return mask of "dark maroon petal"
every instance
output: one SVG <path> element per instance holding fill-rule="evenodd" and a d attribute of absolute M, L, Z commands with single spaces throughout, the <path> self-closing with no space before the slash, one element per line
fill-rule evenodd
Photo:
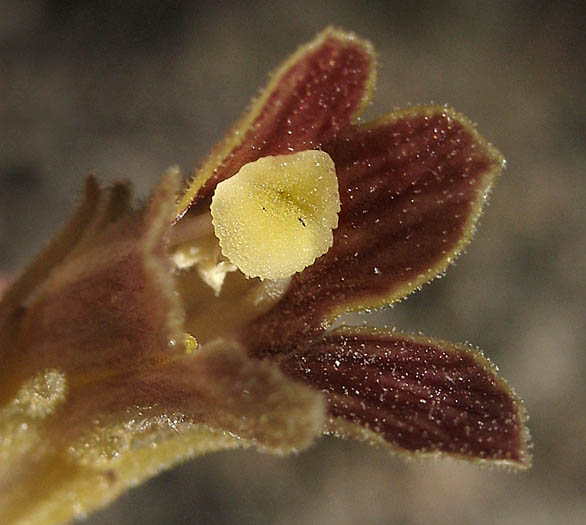
<path fill-rule="evenodd" d="M 327 29 L 311 43 L 301 48 L 286 61 L 272 78 L 261 97 L 253 103 L 249 111 L 240 119 L 224 141 L 218 144 L 210 157 L 196 174 L 179 205 L 178 216 L 182 216 L 192 203 L 212 194 L 217 183 L 237 173 L 242 166 L 261 157 L 319 148 L 347 126 L 362 110 L 369 98 L 374 84 L 374 55 L 370 45 L 354 36 L 334 29 Z"/>
<path fill-rule="evenodd" d="M 378 307 L 400 299 L 443 272 L 469 240 L 493 180 L 502 168 L 503 160 L 496 150 L 480 137 L 466 118 L 443 106 L 415 108 L 393 114 L 370 125 L 351 128 L 323 147 L 334 159 L 339 180 L 341 210 L 332 248 L 313 265 L 294 277 L 288 292 L 274 309 L 254 323 L 247 334 L 249 345 L 258 349 L 258 353 L 276 351 L 296 336 L 305 338 L 344 311 Z"/>
<path fill-rule="evenodd" d="M 330 431 L 340 435 L 384 442 L 406 453 L 429 454 L 444 453 L 469 459 L 482 460 L 523 468 L 529 467 L 528 438 L 523 409 L 520 402 L 504 381 L 497 376 L 496 369 L 479 352 L 467 347 L 406 335 L 363 330 L 352 332 L 344 330 L 331 333 L 305 351 L 293 353 L 278 359 L 282 369 L 289 375 L 322 390 L 327 396 L 329 413 L 332 419 Z"/>

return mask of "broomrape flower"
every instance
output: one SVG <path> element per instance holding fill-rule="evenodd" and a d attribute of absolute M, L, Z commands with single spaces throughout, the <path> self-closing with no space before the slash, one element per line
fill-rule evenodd
<path fill-rule="evenodd" d="M 488 191 L 505 163 L 499 153 L 479 135 L 468 119 L 445 106 L 423 106 L 397 111 L 368 124 L 356 123 L 374 88 L 375 60 L 370 43 L 330 28 L 290 57 L 271 79 L 267 87 L 180 193 L 177 169 L 170 169 L 145 205 L 133 209 L 126 183 L 104 189 L 89 177 L 81 203 L 62 229 L 7 292 L 0 306 L 0 522 L 48 523 L 65 521 L 107 504 L 124 490 L 189 457 L 221 449 L 252 446 L 280 455 L 306 448 L 322 433 L 358 439 L 415 457 L 451 455 L 484 464 L 523 469 L 530 465 L 523 405 L 479 350 L 430 338 L 361 327 L 330 328 L 339 314 L 392 304 L 444 272 L 470 239 Z"/>

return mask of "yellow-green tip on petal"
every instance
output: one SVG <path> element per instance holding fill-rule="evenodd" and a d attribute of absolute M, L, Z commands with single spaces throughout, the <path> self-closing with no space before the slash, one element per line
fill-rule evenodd
<path fill-rule="evenodd" d="M 274 279 L 288 277 L 312 264 L 316 258 L 327 252 L 333 243 L 333 229 L 337 228 L 340 200 L 334 163 L 327 153 L 320 151 L 304 151 L 296 154 L 264 157 L 243 166 L 237 174 L 217 185 L 211 206 L 212 222 L 223 254 L 247 276 Z"/>

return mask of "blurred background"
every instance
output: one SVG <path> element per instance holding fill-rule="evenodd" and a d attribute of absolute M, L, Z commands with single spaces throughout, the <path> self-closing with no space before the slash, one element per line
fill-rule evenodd
<path fill-rule="evenodd" d="M 90 171 L 107 180 L 130 179 L 143 197 L 166 167 L 177 162 L 189 173 L 265 83 L 268 74 L 290 53 L 330 23 L 354 31 L 373 42 L 379 54 L 378 88 L 367 118 L 413 103 L 449 103 L 478 123 L 480 131 L 506 155 L 509 168 L 494 190 L 475 241 L 447 275 L 391 309 L 372 315 L 372 321 L 455 341 L 470 341 L 482 347 L 526 402 L 534 444 L 534 467 L 522 475 L 482 469 L 459 461 L 409 462 L 356 443 L 324 438 L 309 451 L 294 457 L 278 458 L 249 451 L 219 453 L 194 460 L 147 483 L 88 520 L 88 524 L 310 523 L 321 524 L 368 524 L 471 523 L 538 524 L 586 522 L 586 405 L 584 311 L 586 244 L 585 168 L 586 164 L 585 28 L 586 10 L 582 2 L 444 0 L 423 2 L 266 0 L 198 2 L 46 0 L 2 0 L 0 14 L 0 283 L 20 269 L 58 227 L 76 200 L 85 175 Z"/>

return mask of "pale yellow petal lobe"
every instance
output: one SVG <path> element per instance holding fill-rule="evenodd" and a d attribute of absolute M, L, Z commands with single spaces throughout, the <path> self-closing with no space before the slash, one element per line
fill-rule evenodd
<path fill-rule="evenodd" d="M 246 165 L 235 175 L 219 184 L 216 189 L 211 206 L 214 229 L 224 255 L 246 275 L 263 279 L 274 279 L 288 277 L 312 264 L 316 258 L 326 253 L 333 243 L 332 230 L 337 227 L 340 204 L 337 179 L 333 162 L 327 153 L 320 151 L 304 151 L 297 154 L 265 157 Z"/>

